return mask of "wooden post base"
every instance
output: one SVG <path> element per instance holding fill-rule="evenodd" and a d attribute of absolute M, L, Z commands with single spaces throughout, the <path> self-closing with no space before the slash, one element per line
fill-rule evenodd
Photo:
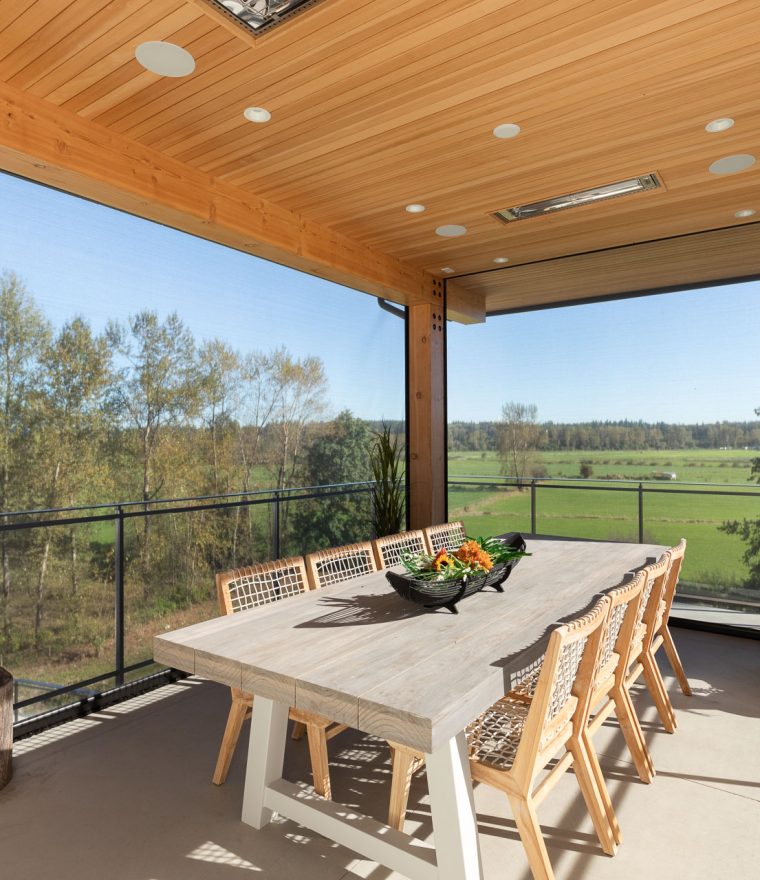
<path fill-rule="evenodd" d="M 8 671 L 0 666 L 0 790 L 11 780 L 12 774 L 13 713 L 13 678 Z"/>

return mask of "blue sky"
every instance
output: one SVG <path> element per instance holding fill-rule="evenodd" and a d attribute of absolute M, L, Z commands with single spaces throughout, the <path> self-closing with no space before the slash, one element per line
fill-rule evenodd
<path fill-rule="evenodd" d="M 372 297 L 0 173 L 0 269 L 16 270 L 54 326 L 80 313 L 98 330 L 111 318 L 122 319 L 146 307 L 165 315 L 176 310 L 198 341 L 218 336 L 240 351 L 268 350 L 283 344 L 296 355 L 316 354 L 323 359 L 329 380 L 332 412 L 347 408 L 364 418 L 401 418 L 404 411 L 403 322 L 381 311 Z M 493 318 L 478 326 L 449 325 L 449 419 L 484 420 L 498 418 L 502 401 L 513 400 L 537 404 L 540 420 L 642 419 L 648 421 L 697 422 L 750 419 L 760 402 L 760 364 L 756 355 L 760 333 L 760 283 L 749 284 Z"/>

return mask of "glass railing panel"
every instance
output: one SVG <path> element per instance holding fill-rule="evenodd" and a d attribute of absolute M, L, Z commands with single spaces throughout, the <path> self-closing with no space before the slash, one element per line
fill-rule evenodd
<path fill-rule="evenodd" d="M 472 482 L 466 483 L 462 480 L 450 481 L 448 489 L 448 512 L 450 521 L 460 520 L 464 522 L 466 533 L 472 536 L 487 536 L 511 532 L 529 532 L 531 527 L 530 509 L 531 505 L 529 488 L 519 489 L 515 487 L 496 483 L 492 484 Z"/>
<path fill-rule="evenodd" d="M 638 503 L 635 488 L 629 484 L 619 484 L 613 489 L 586 481 L 553 484 L 538 482 L 536 490 L 536 529 L 538 534 L 609 541 L 638 542 Z"/>
<path fill-rule="evenodd" d="M 93 522 L 0 532 L 0 664 L 10 671 L 15 681 L 14 703 L 49 695 L 57 689 L 102 676 L 113 669 L 114 610 L 112 537 L 113 522 Z M 73 703 L 111 687 L 114 682 L 112 678 L 83 685 L 75 691 L 35 702 L 16 710 L 17 721 Z"/>
<path fill-rule="evenodd" d="M 154 635 L 215 617 L 219 615 L 215 583 L 216 572 L 270 559 L 272 554 L 269 503 L 246 506 L 194 510 L 175 513 L 152 512 L 149 516 L 126 516 L 124 522 L 125 560 L 125 666 L 152 659 Z"/>
<path fill-rule="evenodd" d="M 369 540 L 372 536 L 372 500 L 370 492 L 362 489 L 344 494 L 335 494 L 338 490 L 328 490 L 324 492 L 295 492 L 280 503 L 279 525 L 280 527 L 281 557 L 302 555 L 332 547 Z M 305 494 L 316 496 L 309 498 L 301 498 Z"/>
<path fill-rule="evenodd" d="M 726 522 L 746 520 L 756 522 L 760 519 L 760 494 L 734 495 L 721 495 L 717 489 L 700 489 L 698 493 L 683 494 L 667 491 L 645 495 L 645 533 L 647 541 L 674 546 L 683 536 L 687 541 L 687 549 L 682 570 L 678 595 L 680 605 L 721 605 L 732 611 L 760 614 L 760 584 L 752 582 L 751 572 L 744 558 L 747 545 L 739 535 L 727 533 L 722 527 Z"/>

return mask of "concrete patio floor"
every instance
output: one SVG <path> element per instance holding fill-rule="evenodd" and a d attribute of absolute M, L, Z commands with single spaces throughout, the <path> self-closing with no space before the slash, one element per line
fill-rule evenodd
<path fill-rule="evenodd" d="M 219 685 L 189 679 L 15 744 L 15 778 L 0 795 L 0 877 L 5 880 L 229 880 L 250 876 L 320 880 L 398 878 L 385 869 L 287 820 L 276 820 L 260 833 L 240 822 L 245 747 L 239 748 L 227 784 L 218 789 L 209 782 L 229 703 L 228 691 Z M 757 642 L 678 629 L 674 634 L 695 693 L 691 699 L 680 694 L 671 676 L 667 679 L 680 724 L 675 736 L 663 732 L 646 692 L 637 692 L 636 702 L 658 773 L 652 785 L 643 785 L 635 778 L 622 738 L 613 723 L 604 727 L 596 740 L 625 839 L 615 859 L 602 855 L 572 774 L 568 773 L 540 807 L 539 814 L 556 875 L 560 880 L 687 877 L 691 880 L 755 878 L 760 875 L 760 653 Z M 330 743 L 334 798 L 381 820 L 386 812 L 390 778 L 387 747 L 381 741 L 348 731 Z M 475 792 L 486 880 L 530 880 L 527 865 L 505 797 L 482 785 Z M 414 779 L 406 830 L 429 838 L 431 830 L 424 771 Z M 285 776 L 293 780 L 309 780 L 306 742 L 289 742 Z"/>

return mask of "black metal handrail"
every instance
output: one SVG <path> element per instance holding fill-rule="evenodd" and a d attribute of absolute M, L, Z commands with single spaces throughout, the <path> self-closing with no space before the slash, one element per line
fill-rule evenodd
<path fill-rule="evenodd" d="M 315 486 L 276 488 L 210 495 L 107 503 L 0 513 L 0 532 L 109 521 L 114 522 L 114 618 L 115 622 L 114 669 L 94 677 L 50 690 L 14 703 L 15 711 L 36 704 L 43 704 L 58 697 L 76 693 L 94 684 L 113 679 L 117 689 L 138 686 L 140 680 L 124 684 L 126 675 L 154 665 L 151 659 L 125 666 L 125 586 L 124 525 L 126 520 L 166 514 L 176 514 L 264 505 L 271 505 L 271 544 L 273 557 L 278 558 L 282 555 L 280 527 L 281 504 L 296 501 L 334 498 L 372 492 L 373 480 Z M 530 490 L 531 533 L 537 534 L 538 490 L 603 491 L 636 493 L 638 506 L 638 541 L 644 544 L 644 496 L 648 494 L 684 494 L 760 498 L 760 490 L 740 484 L 717 484 L 677 481 L 669 481 L 666 489 L 662 480 L 654 480 L 548 477 L 519 478 L 509 476 L 472 475 L 449 477 L 448 487 L 468 487 L 524 488 Z M 92 696 L 81 700 L 82 705 L 92 701 Z M 85 515 L 85 511 L 105 511 Z"/>

